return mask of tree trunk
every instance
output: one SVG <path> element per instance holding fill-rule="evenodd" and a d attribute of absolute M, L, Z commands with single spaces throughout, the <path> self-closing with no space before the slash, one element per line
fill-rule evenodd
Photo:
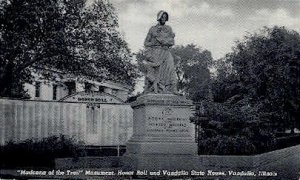
<path fill-rule="evenodd" d="M 0 75 L 0 96 L 5 97 L 11 97 L 13 85 L 14 80 L 13 79 L 13 64 L 11 63 L 9 63 L 4 70 L 3 68 L 2 71 Z"/>

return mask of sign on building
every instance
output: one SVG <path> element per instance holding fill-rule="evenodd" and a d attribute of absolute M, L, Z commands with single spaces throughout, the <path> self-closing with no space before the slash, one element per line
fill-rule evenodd
<path fill-rule="evenodd" d="M 124 103 L 121 99 L 113 95 L 107 93 L 101 92 L 95 92 L 92 91 L 88 92 L 79 92 L 66 97 L 60 100 L 60 101 L 69 102 L 89 103 L 104 103 L 115 104 L 119 104 Z"/>

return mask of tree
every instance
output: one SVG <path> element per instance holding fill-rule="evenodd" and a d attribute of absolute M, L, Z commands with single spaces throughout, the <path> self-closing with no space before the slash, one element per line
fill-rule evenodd
<path fill-rule="evenodd" d="M 276 148 L 276 132 L 288 129 L 293 129 L 299 126 L 299 87 L 300 37 L 297 32 L 281 27 L 276 26 L 272 28 L 265 28 L 257 33 L 249 34 L 241 41 L 238 41 L 233 48 L 233 52 L 229 53 L 216 64 L 217 76 L 213 80 L 212 87 L 214 98 L 214 102 L 205 103 L 207 120 L 199 122 L 203 130 L 200 142 L 200 148 L 205 150 L 199 153 L 216 154 L 247 154 L 260 153 L 272 150 Z M 226 147 L 222 146 L 223 143 L 229 144 Z M 209 150 L 213 147 L 214 150 Z"/>
<path fill-rule="evenodd" d="M 117 17 L 114 12 L 112 5 L 103 1 L 97 1 L 91 6 L 85 7 L 85 0 L 43 0 L 39 1 L 29 0 L 11 0 L 9 1 L 1 1 L 1 18 L 0 27 L 1 31 L 0 48 L 0 96 L 17 97 L 24 97 L 23 84 L 32 80 L 32 71 L 43 74 L 47 78 L 52 78 L 50 73 L 42 69 L 56 69 L 65 73 L 80 76 L 86 76 L 100 81 L 107 79 L 118 80 L 132 85 L 136 76 L 135 68 L 130 62 L 131 58 L 131 54 L 126 43 L 117 31 Z"/>
<path fill-rule="evenodd" d="M 235 73 L 233 73 L 232 66 L 230 63 L 225 60 L 225 58 L 221 58 L 221 59 L 215 61 L 214 63 L 214 67 L 216 71 L 216 76 L 213 76 L 212 81 L 212 90 L 214 102 L 221 103 L 223 103 L 232 97 L 237 97 L 234 95 L 241 94 L 242 92 L 242 85 L 240 84 L 238 79 Z"/>
<path fill-rule="evenodd" d="M 1 51 L 0 60 L 1 67 L 0 72 L 0 90 L 1 96 L 18 96 L 19 92 L 15 95 L 13 90 L 22 91 L 22 84 L 31 80 L 31 74 L 29 68 L 33 64 L 41 62 L 47 58 L 52 62 L 52 59 L 61 58 L 56 55 L 66 55 L 67 50 L 63 42 L 63 23 L 60 16 L 58 4 L 54 1 L 40 1 L 38 2 L 30 0 L 23 1 L 17 0 L 10 1 L 1 1 L 1 37 L 0 41 L 1 45 L 0 47 Z"/>
<path fill-rule="evenodd" d="M 194 101 L 207 100 L 210 98 L 210 80 L 211 76 L 209 68 L 211 67 L 213 60 L 211 53 L 207 50 L 203 50 L 192 44 L 184 46 L 175 46 L 172 50 L 172 54 L 173 52 L 175 58 L 176 70 L 178 81 L 178 89 L 182 92 L 186 93 L 186 95 Z"/>
<path fill-rule="evenodd" d="M 85 48 L 90 56 L 88 60 L 92 61 L 96 68 L 97 69 L 101 70 L 106 79 L 126 83 L 133 86 L 134 84 L 134 80 L 137 76 L 136 66 L 131 63 L 132 56 L 127 44 L 124 40 L 121 35 L 117 30 L 118 26 L 118 18 L 114 11 L 114 7 L 109 3 L 105 1 L 97 0 L 85 12 L 84 18 L 86 25 L 84 28 L 84 30 L 87 36 L 87 42 Z"/>
<path fill-rule="evenodd" d="M 270 123 L 277 127 L 289 128 L 294 129 L 299 122 L 295 122 L 299 117 L 299 113 L 300 95 L 299 91 L 300 83 L 300 36 L 298 32 L 275 26 L 272 28 L 265 28 L 258 33 L 246 36 L 242 42 L 238 42 L 232 53 L 226 57 L 226 61 L 232 64 L 233 70 L 237 77 L 244 93 L 243 99 L 247 98 L 251 99 L 250 106 L 261 106 L 261 119 L 264 119 Z"/>

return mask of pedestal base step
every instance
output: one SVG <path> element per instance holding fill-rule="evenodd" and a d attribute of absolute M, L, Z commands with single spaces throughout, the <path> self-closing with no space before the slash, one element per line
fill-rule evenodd
<path fill-rule="evenodd" d="M 129 170 L 135 170 L 133 171 L 142 170 L 154 171 L 163 170 L 191 170 L 195 169 L 197 165 L 198 157 L 194 155 L 159 155 L 155 154 L 151 155 L 138 155 L 128 154 L 124 156 L 123 156 L 121 160 L 123 165 L 122 169 Z"/>

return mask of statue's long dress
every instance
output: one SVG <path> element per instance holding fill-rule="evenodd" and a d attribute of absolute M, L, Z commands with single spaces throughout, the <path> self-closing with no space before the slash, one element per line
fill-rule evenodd
<path fill-rule="evenodd" d="M 152 27 L 151 28 L 148 33 L 144 44 L 146 48 L 146 54 L 147 60 L 149 64 L 147 68 L 146 81 L 146 85 L 154 82 L 158 82 L 158 93 L 177 93 L 177 83 L 173 57 L 169 49 L 174 43 L 174 39 L 175 35 L 172 31 L 171 27 L 166 25 L 157 25 Z M 148 89 L 148 91 L 154 91 L 149 89 Z"/>

